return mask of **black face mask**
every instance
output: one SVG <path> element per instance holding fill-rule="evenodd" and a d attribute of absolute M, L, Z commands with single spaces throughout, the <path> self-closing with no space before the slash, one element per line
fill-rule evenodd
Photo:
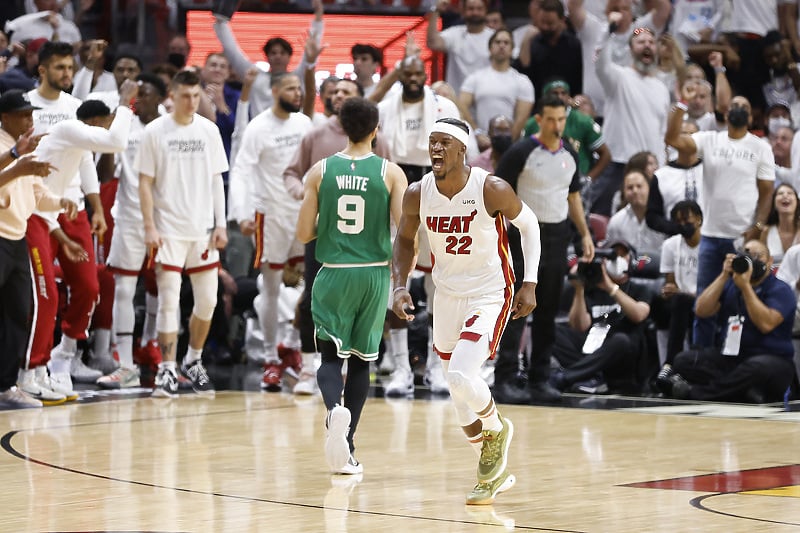
<path fill-rule="evenodd" d="M 509 135 L 495 135 L 490 138 L 491 145 L 493 150 L 499 154 L 505 153 L 513 143 L 512 137 Z"/>
<path fill-rule="evenodd" d="M 557 35 L 557 31 L 548 30 L 546 31 L 541 31 L 540 34 L 543 41 L 549 42 Z"/>
<path fill-rule="evenodd" d="M 177 53 L 170 53 L 167 58 L 167 62 L 179 69 L 182 69 L 186 64 L 186 58 L 183 54 Z"/>
<path fill-rule="evenodd" d="M 729 110 L 727 116 L 727 120 L 730 125 L 736 128 L 744 127 L 748 125 L 749 114 L 746 108 L 742 107 L 734 107 Z"/>
<path fill-rule="evenodd" d="M 686 223 L 680 225 L 679 233 L 685 238 L 691 238 L 695 234 L 696 228 L 693 223 Z"/>

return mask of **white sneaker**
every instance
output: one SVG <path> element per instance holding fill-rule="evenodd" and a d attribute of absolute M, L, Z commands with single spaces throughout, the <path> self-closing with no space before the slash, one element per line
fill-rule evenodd
<path fill-rule="evenodd" d="M 440 394 L 445 395 L 450 393 L 449 384 L 445 378 L 443 372 L 441 365 L 437 365 L 428 369 L 427 368 L 424 378 L 424 383 L 428 385 L 432 394 Z"/>
<path fill-rule="evenodd" d="M 46 367 L 36 367 L 37 375 L 37 380 L 41 386 L 45 386 L 60 394 L 64 395 L 67 401 L 72 401 L 77 399 L 79 395 L 73 388 L 72 381 L 69 373 L 53 373 L 48 376 Z M 39 368 L 43 368 L 43 372 L 39 372 Z"/>
<path fill-rule="evenodd" d="M 344 469 L 351 457 L 350 448 L 347 439 L 350 429 L 351 415 L 350 410 L 337 404 L 334 408 L 329 411 L 326 422 L 325 456 L 331 472 L 338 473 Z"/>
<path fill-rule="evenodd" d="M 108 375 L 98 378 L 96 384 L 100 387 L 106 389 L 116 389 L 136 387 L 140 387 L 140 371 L 135 365 L 134 368 L 128 368 L 120 367 Z"/>
<path fill-rule="evenodd" d="M 76 383 L 94 383 L 103 376 L 103 372 L 99 370 L 91 368 L 84 364 L 80 355 L 75 355 L 70 362 L 70 376 Z"/>
<path fill-rule="evenodd" d="M 15 386 L 13 386 L 0 394 L 0 405 L 4 405 L 13 408 L 33 408 L 42 407 L 43 403 L 39 400 L 32 397 L 26 394 Z"/>
<path fill-rule="evenodd" d="M 360 463 L 350 454 L 349 459 L 342 468 L 335 472 L 335 474 L 352 475 L 358 475 L 363 473 L 363 465 Z"/>
<path fill-rule="evenodd" d="M 394 357 L 387 353 L 385 353 L 378 367 L 378 373 L 384 375 L 388 375 L 395 371 L 395 364 Z"/>
<path fill-rule="evenodd" d="M 293 393 L 296 395 L 312 395 L 317 393 L 319 389 L 317 384 L 316 375 L 313 370 L 307 370 L 304 368 L 301 372 L 298 380 L 293 389 Z"/>
<path fill-rule="evenodd" d="M 414 391 L 414 376 L 411 371 L 401 367 L 397 367 L 393 373 L 392 371 L 390 382 L 385 386 L 384 390 L 385 396 L 404 396 L 413 395 Z"/>
<path fill-rule="evenodd" d="M 43 405 L 60 405 L 66 401 L 65 395 L 57 393 L 51 389 L 40 385 L 36 377 L 36 372 L 34 369 L 26 370 L 22 369 L 19 371 L 18 384 L 19 388 L 25 393 L 37 400 L 41 401 Z M 44 373 L 48 372 L 43 365 Z"/>

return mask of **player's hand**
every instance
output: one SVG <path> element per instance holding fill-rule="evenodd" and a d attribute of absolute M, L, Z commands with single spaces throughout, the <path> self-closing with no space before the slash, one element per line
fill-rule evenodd
<path fill-rule="evenodd" d="M 157 249 L 162 246 L 163 242 L 158 231 L 153 227 L 149 228 L 145 227 L 145 244 L 147 248 L 149 256 L 154 256 Z"/>
<path fill-rule="evenodd" d="M 73 262 L 84 262 L 89 260 L 89 253 L 79 244 L 72 240 L 68 240 L 60 245 L 67 259 Z"/>
<path fill-rule="evenodd" d="M 61 207 L 64 211 L 68 219 L 69 220 L 73 220 L 77 217 L 78 211 L 78 205 L 74 202 L 66 198 L 62 198 L 59 203 Z"/>
<path fill-rule="evenodd" d="M 411 295 L 407 289 L 403 287 L 394 291 L 393 296 L 392 310 L 401 320 L 411 321 L 414 319 L 414 315 L 406 312 L 406 309 L 411 310 L 415 309 Z"/>
<path fill-rule="evenodd" d="M 103 212 L 96 212 L 92 214 L 91 223 L 91 230 L 92 234 L 96 235 L 101 240 L 107 229 L 107 225 L 104 216 Z"/>
<path fill-rule="evenodd" d="M 256 226 L 254 220 L 244 220 L 240 222 L 240 232 L 245 236 L 252 236 L 255 232 Z"/>
<path fill-rule="evenodd" d="M 522 287 L 515 295 L 512 304 L 512 309 L 513 313 L 511 318 L 516 319 L 524 317 L 530 314 L 535 308 L 537 304 L 535 291 L 536 283 L 528 282 L 524 282 Z"/>
<path fill-rule="evenodd" d="M 226 228 L 222 227 L 215 227 L 212 233 L 211 238 L 211 244 L 215 249 L 221 250 L 225 248 L 228 242 L 228 240 Z"/>

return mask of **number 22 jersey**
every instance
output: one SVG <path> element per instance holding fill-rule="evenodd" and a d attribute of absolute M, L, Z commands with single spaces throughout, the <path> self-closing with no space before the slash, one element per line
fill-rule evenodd
<path fill-rule="evenodd" d="M 422 177 L 420 195 L 420 219 L 427 232 L 433 261 L 432 277 L 437 290 L 452 296 L 469 297 L 481 295 L 513 285 L 514 277 L 508 243 L 505 217 L 499 213 L 496 217 L 490 216 L 484 203 L 484 185 L 489 172 L 473 166 L 465 187 L 450 199 L 439 192 L 433 172 Z"/>

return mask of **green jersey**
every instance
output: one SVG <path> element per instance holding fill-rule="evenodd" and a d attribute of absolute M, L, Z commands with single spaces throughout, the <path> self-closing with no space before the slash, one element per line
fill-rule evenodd
<path fill-rule="evenodd" d="M 589 116 L 579 111 L 567 107 L 567 117 L 562 137 L 570 142 L 574 150 L 578 155 L 578 168 L 581 175 L 585 177 L 592 166 L 594 151 L 605 143 L 600 126 Z M 534 116 L 525 123 L 523 135 L 529 136 L 538 132 L 539 128 Z"/>
<path fill-rule="evenodd" d="M 337 264 L 360 264 L 385 262 L 390 261 L 392 254 L 390 227 L 390 195 L 385 182 L 387 160 L 372 154 L 356 158 L 338 153 L 322 161 L 322 179 L 320 183 L 318 197 L 318 209 L 319 215 L 317 233 L 316 258 L 320 263 Z"/>

